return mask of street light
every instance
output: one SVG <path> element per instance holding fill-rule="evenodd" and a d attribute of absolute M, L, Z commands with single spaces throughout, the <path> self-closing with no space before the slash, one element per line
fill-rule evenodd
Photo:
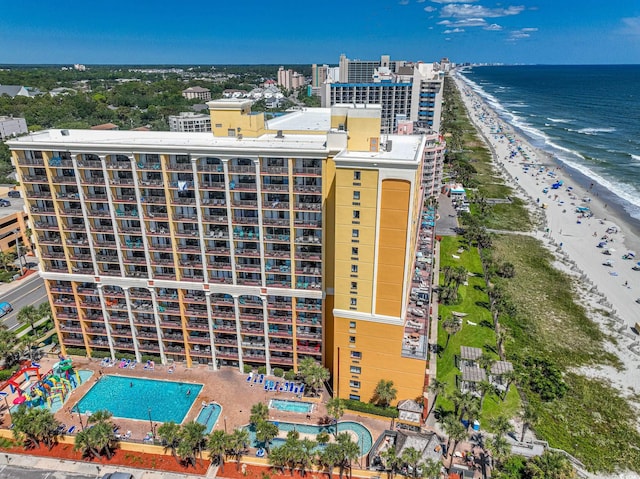
<path fill-rule="evenodd" d="M 224 416 L 224 429 L 226 435 L 227 432 L 227 418 L 228 417 Z"/>
<path fill-rule="evenodd" d="M 151 409 L 152 408 L 148 407 L 148 414 L 151 430 L 152 437 L 155 442 L 155 428 L 152 419 L 151 413 Z"/>
<path fill-rule="evenodd" d="M 82 416 L 79 410 L 78 404 L 76 404 L 71 410 L 71 412 L 75 411 L 78 415 L 79 420 L 82 432 L 85 428 L 83 423 Z"/>

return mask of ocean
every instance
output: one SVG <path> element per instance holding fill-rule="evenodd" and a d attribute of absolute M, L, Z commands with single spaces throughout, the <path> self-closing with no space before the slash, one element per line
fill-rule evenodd
<path fill-rule="evenodd" d="M 635 220 L 640 220 L 640 65 L 619 65 L 577 66 L 499 66 L 475 67 L 461 71 L 464 80 L 494 108 L 499 115 L 526 137 L 532 145 L 550 153 L 558 160 L 582 174 L 589 181 L 595 182 L 610 193 L 607 197 L 618 204 Z"/>

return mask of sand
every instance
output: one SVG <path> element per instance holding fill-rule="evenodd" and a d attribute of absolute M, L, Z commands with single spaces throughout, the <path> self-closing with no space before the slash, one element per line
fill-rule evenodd
<path fill-rule="evenodd" d="M 615 209 L 604 203 L 597 194 L 597 187 L 589 184 L 584 187 L 556 160 L 547 153 L 532 147 L 523 137 L 504 121 L 459 77 L 455 77 L 471 119 L 492 150 L 495 165 L 503 174 L 508 185 L 514 188 L 518 196 L 528 201 L 534 218 L 537 223 L 535 234 L 557 257 L 556 266 L 576 278 L 579 299 L 594 320 L 600 324 L 604 332 L 616 338 L 618 344 L 607 343 L 606 348 L 616 354 L 625 366 L 624 372 L 610 368 L 582 368 L 581 373 L 594 377 L 606 378 L 627 396 L 640 391 L 640 338 L 632 328 L 640 318 L 640 304 L 635 302 L 640 296 L 640 272 L 631 269 L 640 259 L 626 260 L 621 257 L 630 250 L 640 254 L 640 242 L 632 232 L 632 228 L 620 209 Z M 577 213 L 579 207 L 588 207 L 593 216 Z M 552 189 L 552 185 L 560 180 L 564 183 L 557 189 Z M 612 260 L 613 266 L 603 266 L 606 260 Z M 603 241 L 607 241 L 606 248 L 597 247 Z M 612 255 L 602 254 L 607 248 Z"/>

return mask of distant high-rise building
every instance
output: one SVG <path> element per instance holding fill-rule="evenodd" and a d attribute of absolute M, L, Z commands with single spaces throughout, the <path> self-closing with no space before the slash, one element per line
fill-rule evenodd
<path fill-rule="evenodd" d="M 278 71 L 277 84 L 287 89 L 296 89 L 301 87 L 305 85 L 306 81 L 304 75 L 301 74 L 290 69 L 285 69 L 281 66 Z"/>
<path fill-rule="evenodd" d="M 211 93 L 209 89 L 198 86 L 193 86 L 195 87 L 190 87 L 182 91 L 182 96 L 187 99 L 198 99 L 203 101 L 207 101 L 211 100 Z"/>
<path fill-rule="evenodd" d="M 392 61 L 385 55 L 378 61 L 349 60 L 344 54 L 340 58 L 339 82 L 326 81 L 320 92 L 323 107 L 344 103 L 367 104 L 380 104 L 382 108 L 382 124 L 383 132 L 394 132 L 397 127 L 395 121 L 398 115 L 402 115 L 424 127 L 437 132 L 440 128 L 440 118 L 442 99 L 443 75 L 434 65 L 420 62 Z"/>
<path fill-rule="evenodd" d="M 0 140 L 4 140 L 11 137 L 28 132 L 26 121 L 24 118 L 9 116 L 0 116 Z"/>
<path fill-rule="evenodd" d="M 211 131 L 211 119 L 210 115 L 204 113 L 200 114 L 193 112 L 182 112 L 178 115 L 172 115 L 168 117 L 169 127 L 170 131 L 181 132 L 207 132 Z"/>
<path fill-rule="evenodd" d="M 319 66 L 316 64 L 312 64 L 312 88 L 316 88 L 322 85 L 327 80 L 329 68 L 328 65 L 323 65 Z"/>

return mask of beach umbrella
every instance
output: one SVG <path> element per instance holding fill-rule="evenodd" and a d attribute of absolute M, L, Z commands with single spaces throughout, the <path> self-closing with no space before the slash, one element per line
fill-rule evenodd
<path fill-rule="evenodd" d="M 13 404 L 18 405 L 23 403 L 26 401 L 26 397 L 21 395 L 21 396 L 16 397 L 13 401 Z"/>

